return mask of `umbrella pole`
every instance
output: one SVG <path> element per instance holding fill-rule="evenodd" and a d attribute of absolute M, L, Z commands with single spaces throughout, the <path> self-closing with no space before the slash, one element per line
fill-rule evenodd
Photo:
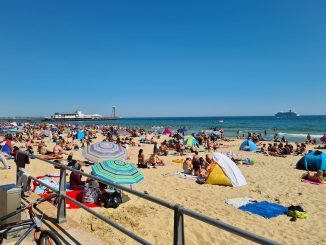
<path fill-rule="evenodd" d="M 130 183 L 130 188 L 132 191 L 132 185 Z"/>

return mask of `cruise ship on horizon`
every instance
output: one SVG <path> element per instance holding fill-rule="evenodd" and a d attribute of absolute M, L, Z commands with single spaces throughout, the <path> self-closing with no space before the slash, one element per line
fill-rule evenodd
<path fill-rule="evenodd" d="M 274 115 L 277 117 L 296 117 L 301 116 L 296 112 L 292 112 L 294 111 L 290 110 L 287 112 L 279 112 Z"/>

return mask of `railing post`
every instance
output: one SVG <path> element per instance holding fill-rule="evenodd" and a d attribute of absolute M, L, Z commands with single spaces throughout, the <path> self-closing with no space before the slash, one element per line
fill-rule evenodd
<path fill-rule="evenodd" d="M 21 184 L 21 180 L 19 175 L 20 173 L 19 167 L 17 165 L 16 168 L 16 186 L 20 185 Z"/>
<path fill-rule="evenodd" d="M 183 245 L 185 244 L 184 233 L 184 219 L 183 214 L 180 210 L 180 208 L 181 206 L 177 204 L 177 205 L 174 206 L 174 243 L 172 244 L 177 245 Z"/>
<path fill-rule="evenodd" d="M 65 222 L 66 220 L 66 199 L 63 195 L 67 194 L 66 193 L 66 169 L 62 168 L 60 168 L 60 175 L 59 190 L 59 194 L 57 212 L 57 222 L 60 223 Z"/>

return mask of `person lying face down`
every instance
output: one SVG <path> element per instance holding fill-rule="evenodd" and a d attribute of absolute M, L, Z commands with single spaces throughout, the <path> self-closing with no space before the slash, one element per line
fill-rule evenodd
<path fill-rule="evenodd" d="M 323 183 L 323 179 L 326 175 L 326 171 L 323 172 L 322 170 L 319 170 L 315 173 L 313 173 L 309 171 L 301 177 L 304 179 L 306 179 L 313 182 L 319 183 Z"/>

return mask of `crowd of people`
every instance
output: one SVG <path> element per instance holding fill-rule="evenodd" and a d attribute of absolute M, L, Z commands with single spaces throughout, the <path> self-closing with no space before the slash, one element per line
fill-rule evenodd
<path fill-rule="evenodd" d="M 22 148 L 32 154 L 38 154 L 39 157 L 50 160 L 55 160 L 59 162 L 67 162 L 69 166 L 74 166 L 80 169 L 86 162 L 74 160 L 72 151 L 89 146 L 101 133 L 104 137 L 104 141 L 107 141 L 122 145 L 128 152 L 129 146 L 136 146 L 140 147 L 144 144 L 153 144 L 153 151 L 148 158 L 145 158 L 143 149 L 139 149 L 137 164 L 139 168 L 153 168 L 165 165 L 165 161 L 159 157 L 163 156 L 167 156 L 171 151 L 175 154 L 182 156 L 191 153 L 195 154 L 193 158 L 187 158 L 183 163 L 183 169 L 185 173 L 203 177 L 207 176 L 211 162 L 211 160 L 207 154 L 205 158 L 198 156 L 198 151 L 212 152 L 223 146 L 223 141 L 229 141 L 224 137 L 223 130 L 215 128 L 192 135 L 195 143 L 189 145 L 186 141 L 184 130 L 173 133 L 169 138 L 162 141 L 160 139 L 161 135 L 156 133 L 142 129 L 133 129 L 114 126 L 103 126 L 91 125 L 83 126 L 64 124 L 60 125 L 40 124 L 23 124 L 18 132 L 7 134 L 2 132 L 3 140 L 0 141 L 1 152 L 0 153 L 0 159 L 5 169 L 9 169 L 8 158 L 15 157 L 16 152 L 21 149 L 17 145 L 13 146 L 13 142 L 22 144 Z M 252 140 L 256 144 L 260 146 L 260 152 L 266 154 L 273 156 L 302 155 L 307 154 L 307 144 L 316 144 L 316 140 L 311 138 L 310 134 L 307 135 L 306 142 L 293 144 L 287 141 L 284 135 L 279 141 L 276 128 L 275 133 L 274 142 L 269 143 L 265 143 L 261 133 L 248 132 L 247 138 Z M 85 184 L 76 176 L 72 176 L 72 183 L 72 188 L 84 188 Z M 51 141 L 55 145 L 51 148 L 47 147 Z M 135 137 L 141 137 L 138 143 L 135 141 Z M 82 138 L 78 135 L 82 131 Z M 268 135 L 265 129 L 264 136 Z M 236 132 L 239 136 L 240 131 Z"/>
<path fill-rule="evenodd" d="M 273 156 L 277 156 L 296 155 L 303 155 L 307 153 L 307 148 L 305 143 L 297 143 L 296 141 L 296 148 L 290 143 L 287 140 L 284 144 L 283 142 L 277 143 L 277 142 L 265 144 L 266 143 L 261 144 L 260 151 L 262 153 L 267 154 Z"/>

